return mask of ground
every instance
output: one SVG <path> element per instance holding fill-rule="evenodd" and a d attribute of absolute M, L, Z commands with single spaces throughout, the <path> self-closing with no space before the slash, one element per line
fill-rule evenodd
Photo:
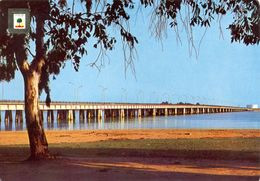
<path fill-rule="evenodd" d="M 97 181 L 108 180 L 125 181 L 140 180 L 158 181 L 163 180 L 175 180 L 186 181 L 195 180 L 202 181 L 213 180 L 220 181 L 224 180 L 231 181 L 247 180 L 258 181 L 260 174 L 260 145 L 259 147 L 260 135 L 259 130 L 127 130 L 105 130 L 101 131 L 47 131 L 47 137 L 50 144 L 50 150 L 57 158 L 51 161 L 30 162 L 24 161 L 29 154 L 28 140 L 26 132 L 0 132 L 0 179 L 3 181 L 36 180 L 43 181 L 62 180 L 66 181 L 73 180 L 79 181 L 84 180 Z"/>

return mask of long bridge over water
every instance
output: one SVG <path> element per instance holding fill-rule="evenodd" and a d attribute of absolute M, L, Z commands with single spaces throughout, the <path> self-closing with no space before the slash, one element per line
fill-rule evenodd
<path fill-rule="evenodd" d="M 141 103 L 111 103 L 107 102 L 103 103 L 99 102 L 52 102 L 49 108 L 44 102 L 41 102 L 39 106 L 41 113 L 42 118 L 44 118 L 44 113 L 47 114 L 47 121 L 62 120 L 75 120 L 77 114 L 79 120 L 83 120 L 96 118 L 99 119 L 111 117 L 134 117 L 157 116 L 179 115 L 194 114 L 205 114 L 218 113 L 235 112 L 250 111 L 250 109 L 241 107 L 228 106 L 212 105 L 205 105 L 183 104 L 163 104 Z M 24 101 L 0 101 L 0 122 L 1 120 L 1 113 L 4 114 L 4 121 L 11 121 L 14 119 L 18 122 L 22 122 L 24 115 Z"/>

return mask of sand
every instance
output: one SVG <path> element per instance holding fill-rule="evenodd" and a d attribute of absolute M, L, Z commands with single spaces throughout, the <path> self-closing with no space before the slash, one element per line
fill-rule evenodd
<path fill-rule="evenodd" d="M 188 159 L 172 157 L 166 157 L 163 154 L 152 157 L 147 156 L 123 156 L 118 152 L 108 156 L 104 155 L 83 155 L 74 156 L 62 155 L 57 159 L 52 161 L 28 162 L 21 161 L 21 157 L 13 155 L 16 151 L 8 153 L 3 152 L 2 155 L 0 150 L 0 180 L 3 181 L 18 181 L 23 180 L 52 181 L 56 180 L 69 181 L 101 181 L 105 180 L 110 181 L 141 181 L 145 180 L 154 181 L 223 181 L 252 181 L 258 181 L 260 176 L 259 157 L 255 160 L 225 159 Z M 158 139 L 158 141 L 168 139 L 173 141 L 179 139 L 219 139 L 241 138 L 256 139 L 260 138 L 259 130 L 127 130 L 92 130 L 88 131 L 48 131 L 46 132 L 49 143 L 59 145 L 68 144 L 93 143 L 97 142 L 101 144 L 107 141 L 142 140 Z M 22 131 L 20 132 L 0 132 L 0 148 L 4 148 L 17 149 L 17 155 L 20 147 L 24 150 L 29 148 L 20 145 L 28 144 L 27 132 Z M 3 157 L 8 156 L 8 160 Z M 247 152 L 242 153 L 247 155 Z"/>
<path fill-rule="evenodd" d="M 49 143 L 69 143 L 92 142 L 110 140 L 118 140 L 131 139 L 135 140 L 140 139 L 162 139 L 195 138 L 253 138 L 260 137 L 260 130 L 200 130 L 192 129 L 194 130 L 92 130 L 88 131 L 84 130 L 80 131 L 46 131 L 47 138 Z M 4 131 L 0 133 L 0 145 L 10 145 L 29 144 L 28 140 L 27 131 L 16 131 L 14 132 Z"/>

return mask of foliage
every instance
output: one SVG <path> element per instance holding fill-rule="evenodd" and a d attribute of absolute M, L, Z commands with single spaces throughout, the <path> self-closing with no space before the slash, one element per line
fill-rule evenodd
<path fill-rule="evenodd" d="M 20 19 L 19 17 L 17 20 L 17 23 L 21 23 L 22 21 L 21 17 Z"/>

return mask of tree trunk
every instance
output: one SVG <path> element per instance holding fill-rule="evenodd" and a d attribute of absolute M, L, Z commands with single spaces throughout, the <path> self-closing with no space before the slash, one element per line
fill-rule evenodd
<path fill-rule="evenodd" d="M 30 155 L 29 159 L 32 160 L 46 159 L 50 158 L 47 141 L 43 127 L 43 121 L 40 115 L 39 104 L 39 90 L 38 86 L 40 78 L 40 74 L 38 72 L 34 71 L 29 71 L 24 75 L 25 102 L 26 126 L 27 126 L 28 134 L 29 138 L 31 155 Z"/>

